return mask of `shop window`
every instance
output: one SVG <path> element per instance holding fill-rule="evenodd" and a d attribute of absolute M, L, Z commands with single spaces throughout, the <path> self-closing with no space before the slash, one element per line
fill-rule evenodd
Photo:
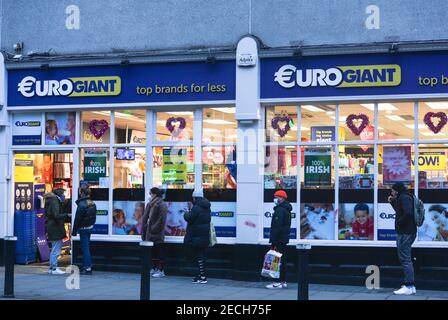
<path fill-rule="evenodd" d="M 265 121 L 266 125 L 266 142 L 292 142 L 297 141 L 297 127 L 298 129 L 297 106 L 273 106 L 271 107 L 266 107 Z"/>
<path fill-rule="evenodd" d="M 203 108 L 203 144 L 212 143 L 235 143 L 237 138 L 237 123 L 235 119 L 235 107 L 227 107 L 223 108 Z"/>
<path fill-rule="evenodd" d="M 378 140 L 411 141 L 414 137 L 415 120 L 414 105 L 412 101 L 407 103 L 378 103 Z M 374 104 L 361 104 L 370 110 L 372 110 Z"/>
<path fill-rule="evenodd" d="M 448 101 L 438 101 L 436 102 L 420 102 L 418 115 L 419 117 L 418 124 L 419 140 L 441 140 L 448 139 L 448 126 L 446 123 L 446 118 L 448 115 Z"/>
<path fill-rule="evenodd" d="M 418 241 L 448 241 L 448 186 L 447 145 L 443 144 L 419 144 L 418 169 L 418 194 L 420 199 L 424 202 L 425 208 L 425 219 L 423 224 L 418 231 Z"/>
<path fill-rule="evenodd" d="M 341 104 L 339 107 L 339 117 L 338 121 L 339 125 L 339 141 L 353 141 L 362 140 L 366 141 L 370 140 L 374 140 L 375 133 L 374 122 L 374 113 L 373 104 Z"/>
<path fill-rule="evenodd" d="M 116 235 L 141 235 L 142 219 L 144 211 L 145 201 L 145 188 L 146 160 L 146 148 L 120 148 L 118 147 L 114 149 L 114 183 L 113 188 L 113 220 L 112 233 Z"/>
<path fill-rule="evenodd" d="M 13 117 L 11 126 L 12 128 L 12 145 L 42 145 L 42 130 L 43 126 L 42 121 L 42 113 L 38 112 L 26 113 L 13 113 Z M 71 126 L 74 126 L 74 123 L 71 123 Z"/>
<path fill-rule="evenodd" d="M 272 145 L 265 147 L 265 163 L 264 186 L 265 189 L 297 189 L 297 146 L 280 146 Z"/>
<path fill-rule="evenodd" d="M 115 143 L 122 144 L 146 144 L 146 110 L 122 110 L 120 111 L 114 111 L 115 139 Z"/>
<path fill-rule="evenodd" d="M 156 115 L 157 140 L 160 141 L 192 141 L 193 137 L 193 131 L 194 117 L 193 112 L 189 111 L 177 111 L 175 112 L 157 112 Z"/>
<path fill-rule="evenodd" d="M 301 138 L 302 143 L 311 141 L 316 142 L 335 141 L 336 130 L 335 129 L 335 122 L 336 107 L 333 105 L 301 105 L 301 120 L 300 124 Z"/>
<path fill-rule="evenodd" d="M 153 185 L 165 189 L 194 189 L 194 184 L 195 172 L 193 148 L 189 147 L 153 147 Z"/>
<path fill-rule="evenodd" d="M 339 223 L 338 240 L 374 240 L 374 213 L 373 209 L 374 197 L 374 145 L 348 145 L 344 146 L 340 145 L 338 149 L 339 153 L 339 209 L 338 213 L 339 217 Z"/>
<path fill-rule="evenodd" d="M 320 146 L 318 147 L 301 147 L 301 178 L 300 233 L 300 239 L 331 240 L 335 240 L 335 225 L 336 215 L 334 188 L 335 174 L 334 165 L 335 153 L 333 148 L 329 146 Z"/>
<path fill-rule="evenodd" d="M 81 112 L 81 138 L 80 140 L 82 144 L 110 144 L 110 111 L 89 111 L 87 112 Z"/>
<path fill-rule="evenodd" d="M 80 187 L 89 186 L 92 192 L 91 199 L 95 202 L 97 209 L 97 216 L 96 223 L 93 230 L 94 234 L 109 234 L 109 182 L 110 172 L 109 149 L 105 148 L 82 148 L 80 151 Z"/>
<path fill-rule="evenodd" d="M 203 182 L 203 189 L 236 189 L 237 174 L 236 159 L 236 150 L 235 146 L 220 146 L 218 147 L 203 147 L 202 152 L 203 172 L 202 170 Z"/>
<path fill-rule="evenodd" d="M 58 112 L 56 113 L 46 113 L 45 132 L 45 145 L 70 145 L 75 144 L 76 118 L 76 112 Z"/>

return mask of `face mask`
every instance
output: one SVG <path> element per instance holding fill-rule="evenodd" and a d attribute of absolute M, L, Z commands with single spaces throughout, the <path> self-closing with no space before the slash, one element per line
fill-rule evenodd
<path fill-rule="evenodd" d="M 274 199 L 274 204 L 277 205 L 279 204 L 279 199 L 277 198 Z"/>

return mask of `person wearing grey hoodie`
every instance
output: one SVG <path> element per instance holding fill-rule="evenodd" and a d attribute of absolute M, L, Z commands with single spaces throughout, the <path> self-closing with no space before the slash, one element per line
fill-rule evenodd
<path fill-rule="evenodd" d="M 200 190 L 194 190 L 193 194 L 192 209 L 184 214 L 184 219 L 186 220 L 187 224 L 186 234 L 184 238 L 184 244 L 188 245 L 193 252 L 195 260 L 197 261 L 199 272 L 197 276 L 192 279 L 194 283 L 204 284 L 207 283 L 206 272 L 206 250 L 210 244 L 211 203 L 204 197 L 203 190 L 199 189 Z"/>

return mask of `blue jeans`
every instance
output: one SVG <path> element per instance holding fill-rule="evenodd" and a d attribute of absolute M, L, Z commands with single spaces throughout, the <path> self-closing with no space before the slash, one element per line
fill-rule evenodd
<path fill-rule="evenodd" d="M 52 249 L 50 255 L 50 269 L 56 269 L 58 265 L 58 263 L 57 259 L 61 252 L 62 248 L 63 241 L 62 240 L 58 240 L 56 241 L 52 241 Z"/>
<path fill-rule="evenodd" d="M 90 249 L 90 245 L 91 229 L 80 229 L 79 231 L 80 237 L 80 241 L 83 258 L 83 267 L 84 269 L 88 269 L 92 267 L 92 263 Z"/>
<path fill-rule="evenodd" d="M 398 234 L 396 244 L 397 242 L 397 248 L 399 260 L 402 266 L 404 275 L 404 285 L 409 286 L 414 286 L 414 269 L 413 265 L 411 252 L 412 246 L 416 238 L 416 234 Z"/>

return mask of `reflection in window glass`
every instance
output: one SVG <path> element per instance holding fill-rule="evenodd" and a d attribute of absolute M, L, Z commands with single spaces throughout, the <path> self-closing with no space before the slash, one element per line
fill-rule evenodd
<path fill-rule="evenodd" d="M 374 185 L 374 149 L 373 145 L 358 146 L 354 145 L 349 145 L 345 146 L 339 146 L 339 189 L 373 189 Z"/>
<path fill-rule="evenodd" d="M 146 157 L 146 148 L 114 148 L 114 188 L 144 188 L 144 180 L 146 169 L 145 165 Z"/>
<path fill-rule="evenodd" d="M 236 189 L 237 168 L 236 165 L 236 151 L 235 146 L 222 146 L 218 147 L 203 147 L 202 154 L 203 160 L 203 170 L 202 174 L 203 178 L 203 188 L 212 189 Z"/>
<path fill-rule="evenodd" d="M 419 118 L 418 122 L 419 140 L 435 140 L 448 139 L 448 125 L 444 126 L 439 129 L 439 125 L 442 126 L 442 124 L 440 122 L 442 117 L 446 116 L 448 109 L 448 102 L 436 101 L 438 102 L 419 102 Z M 427 119 L 425 120 L 425 115 Z M 433 130 L 429 129 L 432 128 Z"/>
<path fill-rule="evenodd" d="M 106 144 L 110 143 L 110 111 L 89 111 L 87 112 L 81 112 L 81 143 L 86 144 Z"/>
<path fill-rule="evenodd" d="M 191 141 L 193 138 L 193 112 L 189 111 L 178 111 L 174 112 L 157 112 L 156 118 L 157 124 L 157 140 L 161 141 L 165 140 L 174 141 Z"/>
<path fill-rule="evenodd" d="M 338 118 L 339 125 L 340 141 L 372 140 L 374 140 L 374 113 L 373 104 L 343 104 L 339 106 L 339 120 Z"/>
<path fill-rule="evenodd" d="M 133 144 L 146 144 L 146 110 L 122 110 L 114 112 L 115 134 L 115 142 L 117 143 L 124 144 L 128 143 Z"/>
<path fill-rule="evenodd" d="M 194 184 L 195 171 L 194 166 L 194 157 L 193 148 L 189 147 L 153 147 L 153 180 L 154 186 L 173 189 L 194 189 Z"/>
<path fill-rule="evenodd" d="M 266 146 L 265 155 L 265 164 L 264 187 L 266 189 L 297 189 L 297 147 L 293 146 Z"/>
<path fill-rule="evenodd" d="M 217 143 L 236 142 L 237 135 L 236 131 L 237 127 L 237 123 L 235 119 L 235 107 L 225 107 L 223 108 L 203 108 L 203 143 Z"/>
<path fill-rule="evenodd" d="M 402 182 L 409 188 L 413 189 L 414 185 L 414 170 L 412 170 L 411 160 L 414 150 L 413 145 L 378 145 L 378 187 L 386 189 L 391 187 L 395 182 Z"/>
<path fill-rule="evenodd" d="M 414 102 L 408 102 L 406 103 L 378 103 L 378 130 L 379 140 L 389 140 L 404 141 L 413 139 L 414 137 L 415 118 L 414 113 Z M 361 105 L 373 111 L 373 104 L 363 104 Z"/>
<path fill-rule="evenodd" d="M 336 107 L 333 105 L 301 105 L 301 121 L 300 126 L 302 141 L 315 141 L 319 142 L 330 141 L 335 141 L 335 113 Z"/>
<path fill-rule="evenodd" d="M 297 106 L 275 106 L 271 107 L 266 107 L 266 117 L 265 121 L 266 125 L 266 142 L 272 142 L 276 141 L 283 142 L 292 141 L 297 141 Z"/>

